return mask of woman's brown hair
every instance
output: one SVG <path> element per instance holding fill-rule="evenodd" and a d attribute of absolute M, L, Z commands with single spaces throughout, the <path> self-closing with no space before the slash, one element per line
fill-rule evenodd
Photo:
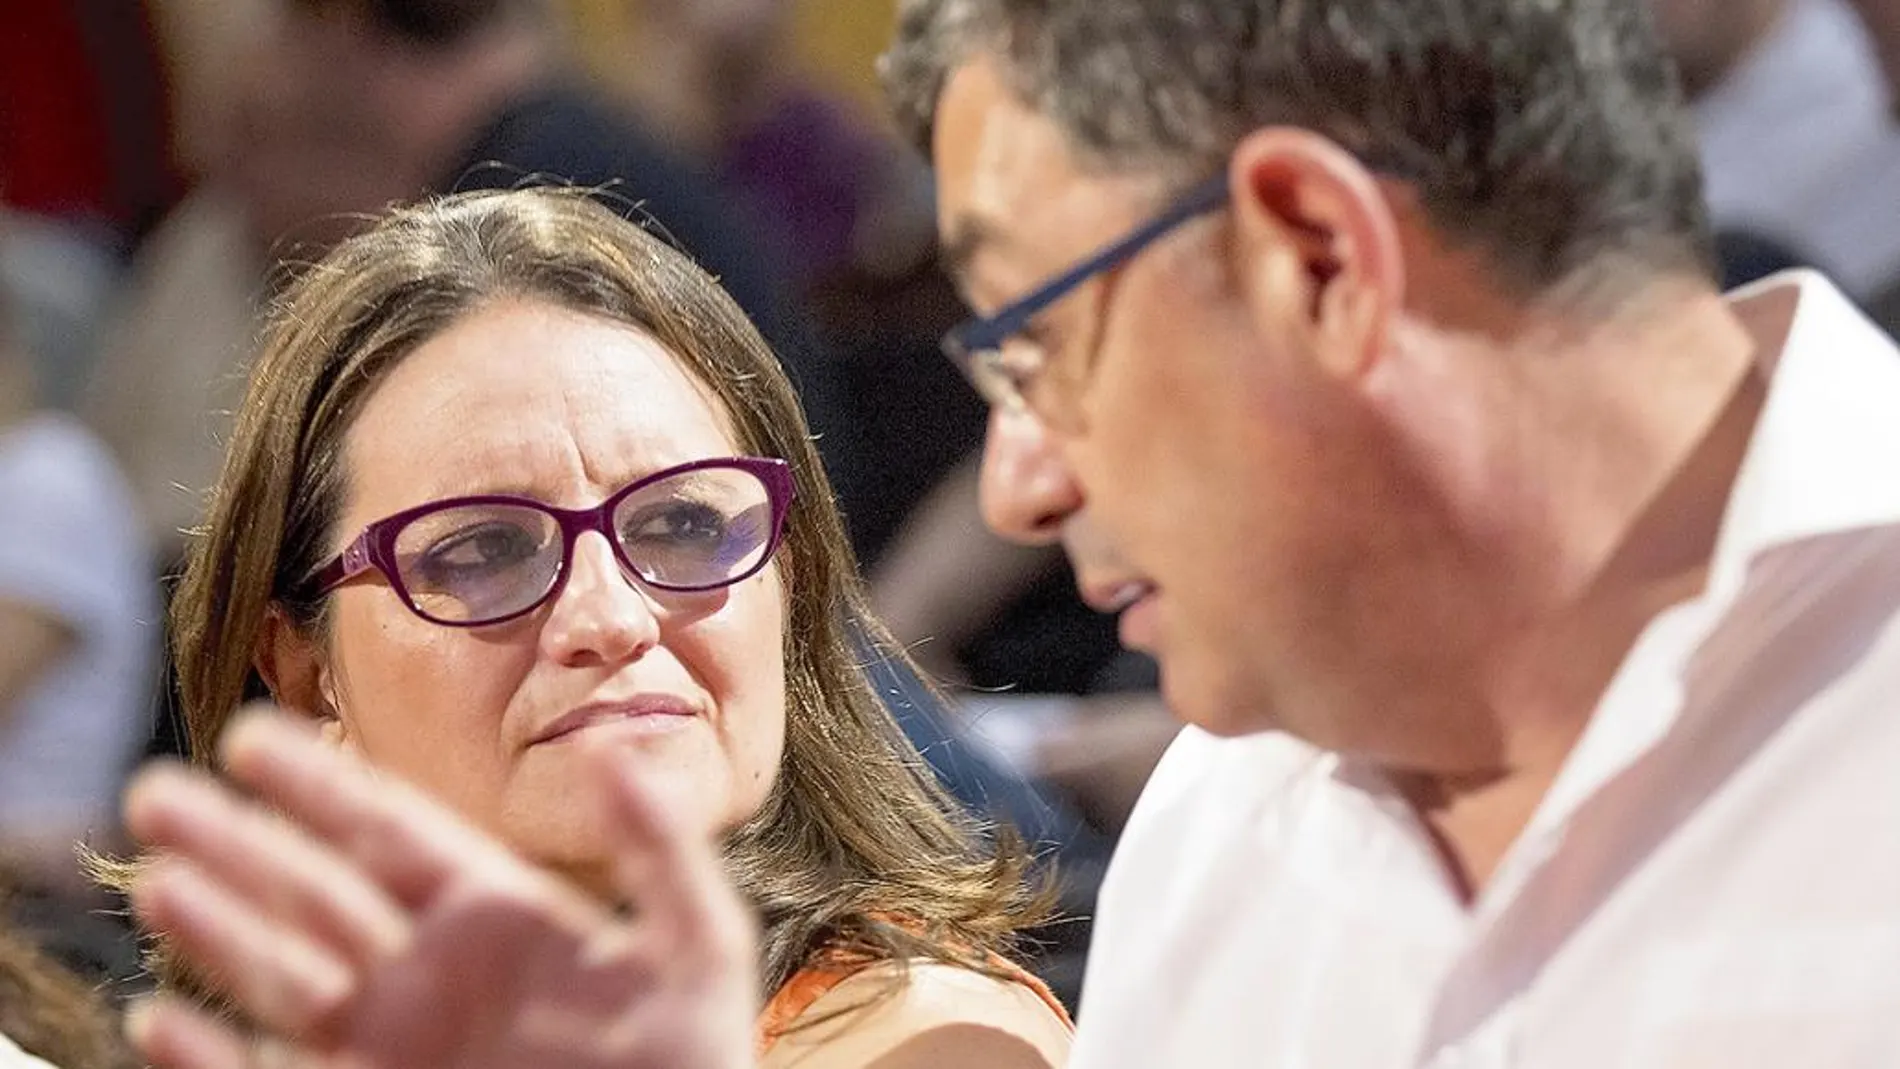
<path fill-rule="evenodd" d="M 0 1034 L 24 1051 L 62 1069 L 125 1069 L 133 1063 L 130 1052 L 120 1038 L 114 1015 L 109 1014 L 99 998 L 76 977 L 64 970 L 18 933 L 0 923 Z M 0 898 L 8 892 L 1 886 Z"/>
<path fill-rule="evenodd" d="M 759 910 L 764 932 L 763 980 L 770 993 L 821 948 L 897 961 L 924 956 L 982 968 L 1019 930 L 1042 919 L 1042 896 L 1029 890 L 1027 857 L 1012 839 L 991 843 L 948 799 L 867 682 L 862 656 L 901 657 L 868 613 L 844 529 L 792 388 L 765 342 L 717 283 L 667 244 L 577 191 L 542 189 L 460 195 L 400 210 L 338 248 L 291 283 L 271 312 L 204 528 L 194 539 L 172 609 L 172 638 L 191 753 L 208 762 L 217 736 L 242 703 L 268 696 L 251 658 L 271 606 L 314 635 L 325 626 L 325 601 L 308 595 L 308 581 L 341 540 L 335 529 L 345 495 L 344 437 L 365 400 L 399 360 L 479 306 L 501 299 L 535 299 L 635 327 L 662 343 L 727 408 L 744 451 L 789 461 L 799 488 L 778 560 L 786 578 L 786 744 L 774 789 L 758 813 L 729 836 L 724 851 L 730 875 Z"/>

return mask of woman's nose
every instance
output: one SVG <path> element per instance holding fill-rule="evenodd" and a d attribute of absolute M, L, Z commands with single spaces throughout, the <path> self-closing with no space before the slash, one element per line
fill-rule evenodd
<path fill-rule="evenodd" d="M 543 642 L 550 657 L 559 663 L 577 666 L 596 663 L 614 663 L 636 659 L 659 642 L 658 606 L 648 591 L 624 569 L 604 535 L 589 531 L 577 538 L 564 582 L 542 631 Z"/>

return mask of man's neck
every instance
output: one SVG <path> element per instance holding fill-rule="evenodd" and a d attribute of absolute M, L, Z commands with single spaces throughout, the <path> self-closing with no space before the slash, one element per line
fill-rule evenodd
<path fill-rule="evenodd" d="M 1555 780 L 1613 676 L 1651 619 L 1702 592 L 1726 507 L 1767 391 L 1753 360 L 1753 340 L 1712 293 L 1649 315 L 1637 325 L 1590 333 L 1567 351 L 1505 354 L 1552 369 L 1552 382 L 1527 390 L 1548 403 L 1531 425 L 1571 429 L 1569 440 L 1541 431 L 1543 447 L 1518 442 L 1519 469 L 1507 484 L 1543 488 L 1544 495 L 1518 532 L 1528 609 L 1497 645 L 1480 688 L 1502 729 L 1503 751 L 1496 767 L 1474 776 L 1408 775 L 1397 782 L 1435 834 L 1456 883 L 1471 897 L 1484 886 Z"/>

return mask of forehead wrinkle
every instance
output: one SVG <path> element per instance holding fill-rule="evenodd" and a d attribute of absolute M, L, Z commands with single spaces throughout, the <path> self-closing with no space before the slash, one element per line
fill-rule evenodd
<path fill-rule="evenodd" d="M 670 394 L 665 405 L 648 408 L 656 418 L 633 420 L 615 419 L 610 412 L 600 419 L 588 418 L 613 404 L 613 389 L 585 390 L 572 383 L 562 400 L 568 411 L 568 428 L 582 428 L 585 439 L 598 428 L 604 441 L 575 441 L 577 467 L 596 489 L 604 494 L 660 470 L 685 462 L 738 453 L 739 434 L 720 397 L 686 368 L 679 358 L 656 340 L 642 334 L 655 359 L 644 371 L 649 374 L 653 394 Z"/>
<path fill-rule="evenodd" d="M 399 388 L 402 396 L 375 398 L 351 434 L 347 452 L 358 475 L 370 474 L 380 496 L 369 505 L 387 512 L 443 497 L 507 492 L 569 506 L 587 505 L 634 479 L 680 462 L 731 453 L 736 439 L 722 405 L 656 340 L 632 327 L 576 313 L 530 306 L 515 315 L 450 340 L 448 350 L 423 355 L 432 368 L 399 367 L 384 388 Z M 563 361 L 559 375 L 535 377 L 532 361 L 495 360 L 498 349 L 542 340 L 522 332 L 543 329 L 544 323 L 561 332 L 536 347 Z M 374 472 L 362 465 L 366 436 L 373 437 Z M 466 376 L 449 371 L 464 364 L 480 370 Z"/>

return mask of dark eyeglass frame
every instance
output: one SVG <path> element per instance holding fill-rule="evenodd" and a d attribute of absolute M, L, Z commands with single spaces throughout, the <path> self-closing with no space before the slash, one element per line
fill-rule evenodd
<path fill-rule="evenodd" d="M 1230 195 L 1227 175 L 1221 174 L 1195 184 L 1157 215 L 1029 293 L 986 317 L 971 317 L 945 334 L 940 347 L 966 378 L 993 405 L 1017 410 L 1026 404 L 1020 383 L 999 381 L 976 364 L 983 354 L 1000 352 L 1007 340 L 1023 331 L 1037 315 L 1087 281 L 1124 264 L 1154 242 L 1189 221 L 1227 205 Z M 1007 377 L 999 368 L 995 374 Z"/>
<path fill-rule="evenodd" d="M 988 356 L 1001 353 L 1009 339 L 1025 330 L 1037 315 L 1086 282 L 1128 262 L 1153 243 L 1188 222 L 1227 206 L 1230 200 L 1229 178 L 1224 172 L 1195 183 L 1153 217 L 1024 296 L 988 316 L 971 317 L 950 330 L 940 342 L 943 352 L 990 405 L 1012 411 L 1028 410 L 1025 382 Z M 1359 161 L 1376 175 L 1414 183 L 1430 172 L 1429 168 L 1386 155 L 1354 152 Z M 1040 373 L 1045 365 L 1036 367 L 1030 374 Z"/>
<path fill-rule="evenodd" d="M 369 523 L 345 549 L 317 572 L 308 585 L 313 596 L 322 596 L 368 571 L 380 571 L 400 600 L 413 614 L 440 626 L 466 628 L 492 626 L 524 617 L 560 595 L 571 572 L 574 549 L 579 535 L 591 531 L 603 534 L 624 571 L 648 587 L 674 593 L 702 593 L 731 586 L 757 574 L 772 560 L 783 539 L 785 523 L 796 491 L 790 465 L 780 458 L 732 457 L 695 461 L 654 472 L 618 490 L 595 507 L 569 510 L 517 495 L 477 495 L 435 500 Z M 439 619 L 419 607 L 401 576 L 395 546 L 402 531 L 418 519 L 453 508 L 496 505 L 524 507 L 555 518 L 563 539 L 562 561 L 546 592 L 525 607 L 501 616 L 464 621 Z M 718 469 L 743 471 L 757 478 L 765 488 L 771 513 L 771 531 L 758 561 L 742 572 L 714 583 L 691 585 L 669 584 L 649 578 L 629 559 L 613 526 L 614 511 L 625 499 L 659 482 L 698 471 Z"/>

